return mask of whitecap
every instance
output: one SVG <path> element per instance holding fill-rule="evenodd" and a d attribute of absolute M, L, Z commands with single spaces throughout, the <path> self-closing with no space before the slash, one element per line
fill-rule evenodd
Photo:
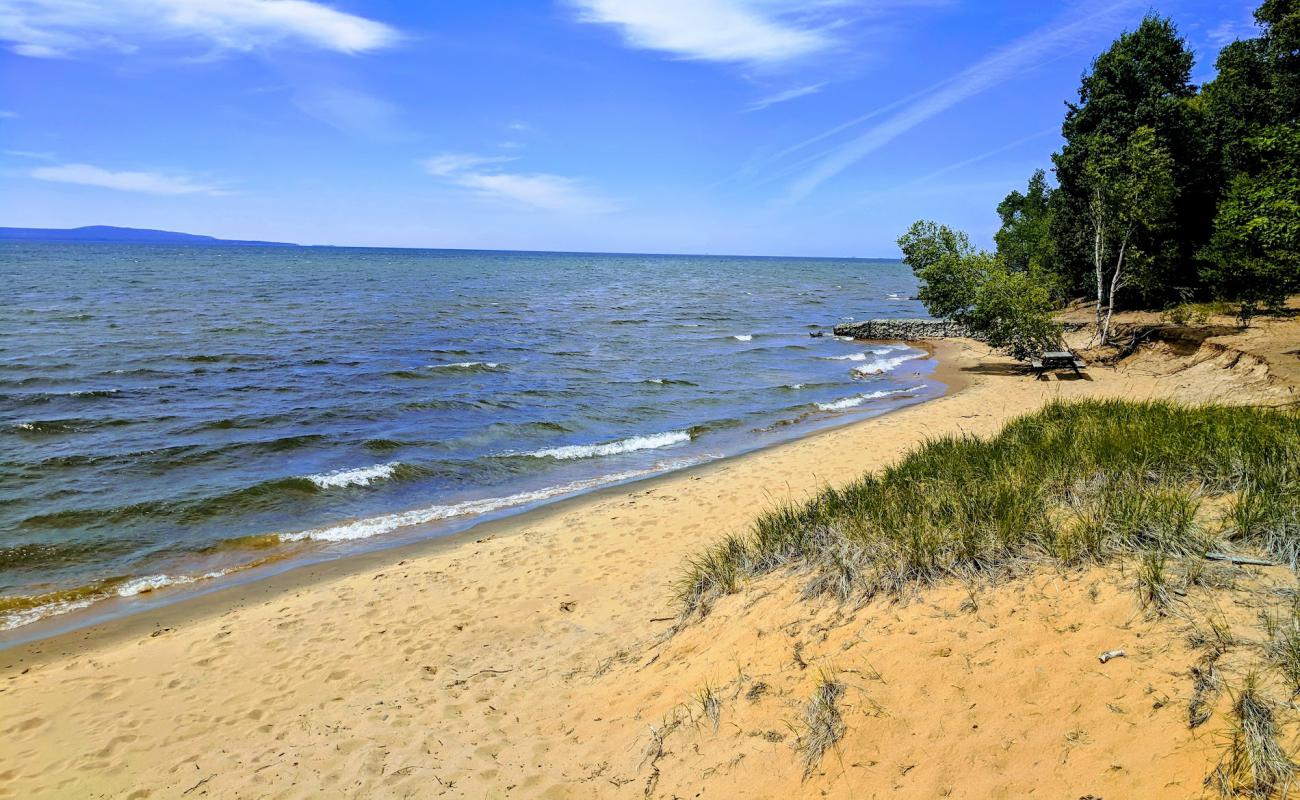
<path fill-rule="evenodd" d="M 669 432 L 629 438 L 606 443 L 586 445 L 572 445 L 558 447 L 524 454 L 535 457 L 548 457 L 562 460 L 566 460 L 613 455 L 648 449 L 656 449 L 690 441 L 689 433 L 682 431 Z"/>
<path fill-rule="evenodd" d="M 496 362 L 476 362 L 463 362 L 443 364 L 436 364 L 426 365 L 430 369 L 472 369 L 476 368 L 495 369 L 501 366 Z"/>
<path fill-rule="evenodd" d="M 862 375 L 871 375 L 883 373 L 891 370 L 910 360 L 920 357 L 918 354 L 906 354 L 890 359 L 886 359 L 859 366 L 853 368 L 852 372 Z"/>
<path fill-rule="evenodd" d="M 431 506 L 398 513 L 382 515 L 324 528 L 281 534 L 281 540 L 287 542 L 306 540 L 333 542 L 363 539 L 392 532 L 402 528 L 431 523 L 457 517 L 484 514 L 503 509 L 541 501 L 647 475 L 667 469 L 679 468 L 680 464 L 612 474 L 591 479 L 501 497 L 470 500 L 452 504 Z"/>
<path fill-rule="evenodd" d="M 353 485 L 368 485 L 376 480 L 382 480 L 391 477 L 395 469 L 400 466 L 400 462 L 391 462 L 361 468 L 343 469 L 321 474 L 306 476 L 306 479 L 323 489 L 343 487 Z"/>
<path fill-rule="evenodd" d="M 0 620 L 0 630 L 9 630 L 33 623 L 45 618 L 64 614 L 86 608 L 93 604 L 97 598 L 85 598 L 72 601 L 59 601 L 4 615 Z"/>
<path fill-rule="evenodd" d="M 227 573 L 224 571 L 216 571 L 197 576 L 171 576 L 163 574 L 142 577 L 130 580 L 118 587 L 115 593 L 121 597 L 130 597 L 154 591 L 169 586 L 185 585 L 208 579 L 219 578 Z"/>
<path fill-rule="evenodd" d="M 839 400 L 827 403 L 818 403 L 817 408 L 824 411 L 838 411 L 857 407 L 870 400 L 879 399 L 890 396 L 918 391 L 925 388 L 924 384 L 909 389 L 885 390 L 843 398 Z"/>
<path fill-rule="evenodd" d="M 747 342 L 752 341 L 754 335 L 748 334 L 741 334 L 739 335 L 733 335 L 732 338 L 738 341 L 743 342 Z"/>

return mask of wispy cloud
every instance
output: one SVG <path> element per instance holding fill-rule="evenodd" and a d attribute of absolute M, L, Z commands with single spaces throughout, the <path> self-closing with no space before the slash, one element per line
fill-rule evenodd
<path fill-rule="evenodd" d="M 911 129 L 957 104 L 1042 64 L 1063 57 L 1092 42 L 1098 34 L 1112 31 L 1120 15 L 1143 7 L 1139 0 L 1121 0 L 1099 9 L 1078 6 L 1064 17 L 1011 43 L 953 77 L 899 103 L 891 104 L 897 111 L 821 159 L 789 188 L 788 199 L 797 200 L 806 196 L 822 184 Z M 878 115 L 878 110 L 786 150 L 786 153 Z"/>
<path fill-rule="evenodd" d="M 566 0 L 578 10 L 579 21 L 613 26 L 630 47 L 664 52 L 678 58 L 738 64 L 750 67 L 772 67 L 800 61 L 842 48 L 847 37 L 857 44 L 888 34 L 896 25 L 896 16 L 900 10 L 947 5 L 953 0 Z M 867 21 L 873 28 L 869 33 L 856 29 L 852 38 L 843 35 L 850 26 Z"/>
<path fill-rule="evenodd" d="M 301 111 L 347 134 L 364 139 L 386 142 L 398 142 L 413 138 L 411 133 L 402 122 L 400 110 L 393 103 L 360 90 L 339 86 L 314 86 L 295 92 L 291 101 Z"/>
<path fill-rule="evenodd" d="M 746 112 L 752 112 L 762 110 L 774 105 L 818 93 L 825 87 L 826 83 L 817 83 L 780 92 L 758 100 L 746 107 Z"/>
<path fill-rule="evenodd" d="M 1259 35 L 1259 29 L 1253 15 L 1246 13 L 1236 19 L 1224 21 L 1208 31 L 1208 37 L 1212 44 L 1221 49 L 1236 40 L 1253 38 Z"/>
<path fill-rule="evenodd" d="M 615 26 L 629 45 L 639 48 L 663 51 L 682 58 L 736 63 L 769 64 L 787 61 L 826 49 L 834 43 L 823 24 L 810 18 L 805 9 L 825 4 L 809 4 L 783 0 L 573 0 L 582 21 Z"/>
<path fill-rule="evenodd" d="M 383 23 L 344 12 L 313 0 L 0 0 L 0 41 L 7 42 L 11 51 L 30 57 L 63 57 L 86 51 L 136 52 L 146 45 L 181 41 L 220 51 L 247 51 L 288 43 L 349 54 L 374 50 L 391 45 L 400 37 L 394 29 Z"/>
<path fill-rule="evenodd" d="M 53 153 L 41 151 L 32 151 L 13 149 L 6 149 L 2 152 L 8 156 L 38 160 L 53 160 L 57 157 Z"/>
<path fill-rule="evenodd" d="M 11 111 L 7 110 L 0 110 L 0 119 L 15 119 L 21 116 L 16 112 Z"/>
<path fill-rule="evenodd" d="M 486 156 L 457 153 L 447 153 L 424 160 L 421 164 L 427 173 L 452 185 L 473 191 L 480 196 L 507 201 L 535 209 L 553 212 L 580 214 L 606 213 L 616 210 L 616 206 L 608 199 L 590 190 L 578 179 L 546 173 L 520 173 L 501 170 L 497 166 L 517 160 L 509 156 Z"/>
<path fill-rule="evenodd" d="M 30 177 L 40 180 L 97 187 L 123 191 L 163 195 L 190 195 L 194 194 L 221 195 L 228 193 L 217 186 L 198 182 L 189 177 L 155 172 L 129 171 L 111 171 L 93 165 L 72 163 L 63 165 L 35 168 L 29 172 Z"/>

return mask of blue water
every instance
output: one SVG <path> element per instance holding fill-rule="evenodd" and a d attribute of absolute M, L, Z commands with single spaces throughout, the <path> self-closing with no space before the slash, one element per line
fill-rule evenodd
<path fill-rule="evenodd" d="M 445 533 L 492 514 L 737 453 L 942 393 L 925 353 L 905 346 L 839 341 L 828 330 L 837 321 L 874 316 L 922 316 L 910 270 L 895 261 L 564 254 L 366 249 L 178 247 L 22 243 L 0 245 L 0 628 L 91 605 L 100 599 L 214 580 L 269 559 L 348 552 L 401 539 Z"/>

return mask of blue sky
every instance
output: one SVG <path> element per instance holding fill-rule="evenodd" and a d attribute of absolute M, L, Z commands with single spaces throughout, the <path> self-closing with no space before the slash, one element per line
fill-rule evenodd
<path fill-rule="evenodd" d="M 997 226 L 994 206 L 1058 148 L 1060 118 L 1091 58 L 1150 9 L 1173 17 L 1199 56 L 1194 79 L 1208 78 L 1219 46 L 1252 33 L 1251 3 L 1197 0 L 1052 3 L 987 0 L 565 0 L 450 2 L 428 0 L 0 0 L 0 225 L 54 227 L 107 224 L 318 244 L 381 246 L 856 256 L 895 255 L 894 239 L 914 219 L 927 216 L 965 228 L 986 244 Z"/>

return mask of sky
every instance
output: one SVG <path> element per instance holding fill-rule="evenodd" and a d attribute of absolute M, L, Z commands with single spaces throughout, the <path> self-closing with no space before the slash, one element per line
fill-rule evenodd
<path fill-rule="evenodd" d="M 1150 10 L 1173 18 L 1197 55 L 1194 82 L 1212 77 L 1214 56 L 1226 42 L 1254 35 L 1250 3 L 1215 0 L 1101 0 L 1065 3 L 988 0 L 475 0 L 0 0 L 0 226 L 55 227 L 106 224 L 308 244 L 626 252 L 893 257 L 896 237 L 916 218 L 930 218 L 965 229 L 987 246 L 998 224 L 994 206 L 1060 148 L 1060 120 L 1092 58 Z"/>

